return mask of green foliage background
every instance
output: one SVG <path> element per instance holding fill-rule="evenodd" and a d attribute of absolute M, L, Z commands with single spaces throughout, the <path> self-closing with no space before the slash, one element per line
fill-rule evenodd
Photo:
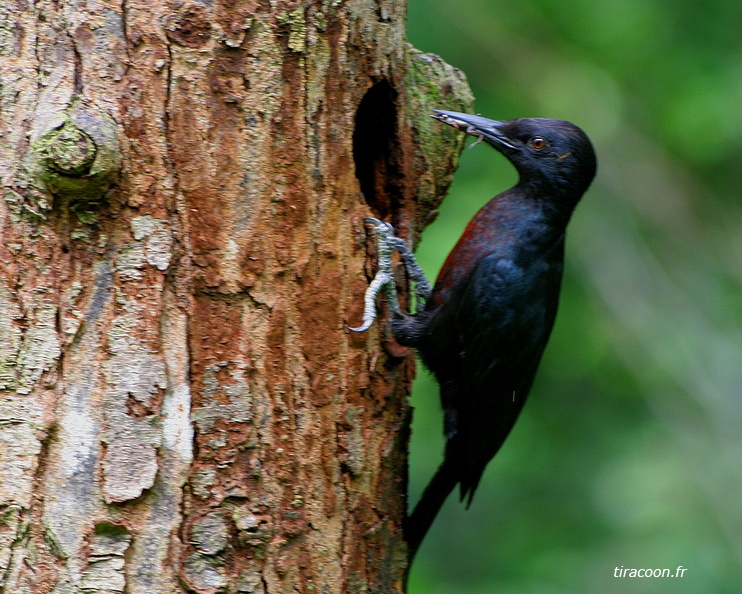
<path fill-rule="evenodd" d="M 742 4 L 732 2 L 635 0 L 521 0 L 409 0 L 409 40 L 420 50 L 436 53 L 466 73 L 477 98 L 476 111 L 493 118 L 552 117 L 574 121 L 590 135 L 598 152 L 599 176 L 575 213 L 568 236 L 566 277 L 559 318 L 525 411 L 501 452 L 489 466 L 469 512 L 452 496 L 422 547 L 411 576 L 410 594 L 742 592 L 742 209 L 739 162 L 742 146 Z M 471 216 L 493 195 L 515 183 L 514 171 L 501 156 L 483 144 L 464 152 L 460 172 L 436 222 L 426 230 L 417 253 L 432 278 Z M 411 506 L 440 461 L 443 447 L 436 383 L 421 371 L 413 397 L 415 415 L 411 464 Z M 614 578 L 614 568 L 674 568 L 687 567 L 683 578 Z"/>

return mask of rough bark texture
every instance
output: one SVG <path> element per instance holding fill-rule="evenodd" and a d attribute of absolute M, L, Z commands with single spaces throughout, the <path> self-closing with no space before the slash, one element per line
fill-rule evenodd
<path fill-rule="evenodd" d="M 400 528 L 404 513 L 410 358 L 379 326 L 360 336 L 346 330 L 360 321 L 362 297 L 371 269 L 363 218 L 371 214 L 395 222 L 402 235 L 415 240 L 449 184 L 462 141 L 427 117 L 430 108 L 467 109 L 471 98 L 462 76 L 435 57 L 421 54 L 405 45 L 403 1 L 359 0 L 174 2 L 50 0 L 31 3 L 20 0 L 0 4 L 0 168 L 3 183 L 0 216 L 0 591 L 10 593 L 401 592 L 406 560 Z"/>

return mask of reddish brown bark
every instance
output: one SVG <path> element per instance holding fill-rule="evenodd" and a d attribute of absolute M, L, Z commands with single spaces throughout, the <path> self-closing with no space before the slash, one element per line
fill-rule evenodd
<path fill-rule="evenodd" d="M 415 239 L 449 182 L 460 144 L 426 117 L 430 107 L 465 108 L 469 93 L 458 72 L 405 46 L 402 2 L 277 2 L 154 3 L 130 0 L 125 3 L 19 2 L 7 8 L 0 27 L 3 85 L 0 114 L 5 143 L 0 149 L 4 196 L 0 208 L 0 583 L 7 592 L 401 592 L 406 560 L 400 527 L 404 515 L 408 410 L 406 396 L 414 369 L 407 351 L 394 344 L 381 324 L 359 336 L 346 328 L 359 322 L 370 267 L 363 218 L 374 214 L 395 222 L 401 233 Z"/>

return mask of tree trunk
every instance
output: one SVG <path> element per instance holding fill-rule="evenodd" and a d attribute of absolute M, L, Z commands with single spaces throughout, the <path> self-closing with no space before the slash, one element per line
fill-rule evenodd
<path fill-rule="evenodd" d="M 461 73 L 405 45 L 403 0 L 358 0 L 170 2 L 49 0 L 32 3 L 18 0 L 0 5 L 0 169 L 3 183 L 0 222 L 0 591 L 10 593 L 402 592 L 406 550 L 401 531 L 406 503 L 407 394 L 414 369 L 409 352 L 395 344 L 383 322 L 361 335 L 346 330 L 360 322 L 363 294 L 372 270 L 363 219 L 372 215 L 392 221 L 403 236 L 415 241 L 449 184 L 462 140 L 427 117 L 431 107 L 465 110 L 471 101 Z"/>

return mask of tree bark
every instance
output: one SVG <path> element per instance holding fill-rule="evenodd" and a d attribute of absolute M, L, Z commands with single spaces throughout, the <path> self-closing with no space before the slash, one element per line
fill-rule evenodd
<path fill-rule="evenodd" d="M 405 45 L 403 0 L 358 0 L 169 2 L 49 0 L 32 3 L 18 0 L 0 5 L 0 164 L 3 184 L 0 217 L 0 591 L 10 593 L 402 592 L 407 557 L 401 531 L 406 505 L 407 394 L 414 369 L 410 354 L 394 342 L 383 322 L 361 335 L 346 330 L 360 322 L 363 293 L 373 270 L 363 220 L 367 215 L 385 218 L 414 243 L 450 182 L 462 140 L 427 117 L 431 107 L 466 110 L 472 101 L 462 75 L 433 56 L 421 54 Z"/>

